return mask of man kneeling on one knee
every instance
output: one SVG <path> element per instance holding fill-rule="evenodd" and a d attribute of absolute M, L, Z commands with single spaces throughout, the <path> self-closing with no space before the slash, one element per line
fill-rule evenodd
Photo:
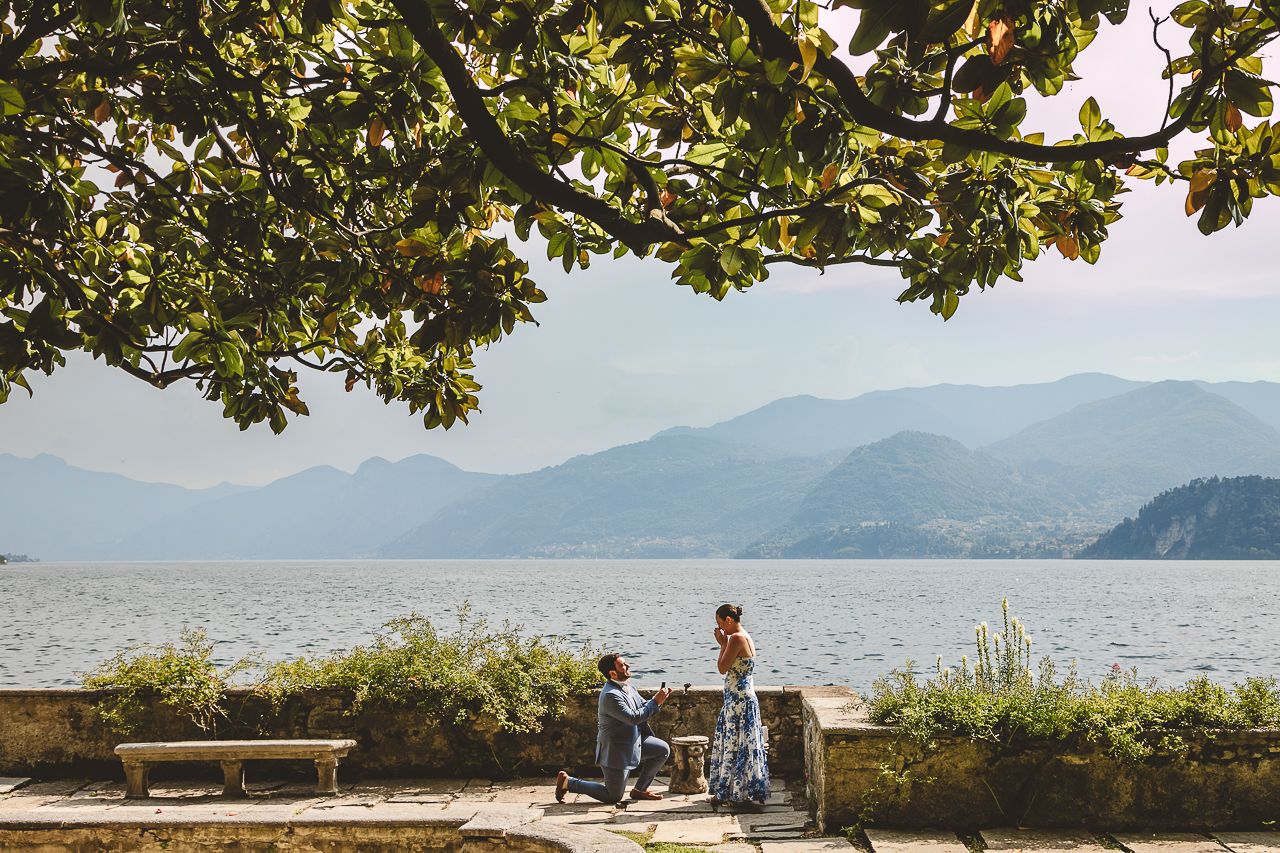
<path fill-rule="evenodd" d="M 556 799 L 562 803 L 566 792 L 582 793 L 606 803 L 616 803 L 623 799 L 626 784 L 632 769 L 638 768 L 638 777 L 629 797 L 639 800 L 661 800 L 662 794 L 649 792 L 649 787 L 670 754 L 669 745 L 655 736 L 647 721 L 656 714 L 672 692 L 669 688 L 661 689 L 647 703 L 629 683 L 630 667 L 622 656 L 611 653 L 601 656 L 598 667 L 607 680 L 601 691 L 598 704 L 598 729 L 596 761 L 603 771 L 604 784 L 573 778 L 563 771 L 557 776 Z"/>

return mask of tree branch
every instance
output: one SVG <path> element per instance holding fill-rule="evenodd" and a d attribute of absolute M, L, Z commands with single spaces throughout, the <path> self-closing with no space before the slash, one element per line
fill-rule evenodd
<path fill-rule="evenodd" d="M 666 220 L 661 210 L 651 212 L 646 222 L 634 222 L 603 200 L 577 190 L 569 184 L 555 178 L 523 159 L 485 104 L 485 98 L 458 52 L 440 30 L 428 5 L 424 0 L 392 0 L 419 45 L 440 70 L 453 98 L 458 114 L 474 136 L 484 156 L 507 177 L 523 190 L 541 201 L 582 216 L 591 221 L 635 251 L 641 253 L 654 243 L 682 239 L 679 229 Z"/>
<path fill-rule="evenodd" d="M 1111 160 L 1121 155 L 1162 147 L 1191 124 L 1206 93 L 1226 65 L 1206 68 L 1194 86 L 1185 111 L 1177 120 L 1154 133 L 1139 137 L 1118 137 L 1108 140 L 1060 146 L 1031 144 L 1018 140 L 1004 140 L 981 131 L 964 129 L 933 120 L 921 122 L 906 118 L 874 104 L 863 91 L 854 74 L 844 62 L 820 52 L 813 68 L 832 82 L 852 118 L 858 123 L 906 140 L 949 142 L 969 149 L 1002 153 L 1031 162 L 1061 163 L 1095 159 Z M 726 0 L 729 6 L 746 21 L 752 33 L 758 35 L 767 58 L 803 62 L 799 50 L 793 39 L 775 23 L 763 0 Z M 1263 38 L 1274 35 L 1274 31 L 1264 29 L 1256 36 L 1254 45 Z"/>
<path fill-rule="evenodd" d="M 901 266 L 902 261 L 896 260 L 875 258 L 863 255 L 850 255 L 842 258 L 823 261 L 815 258 L 808 258 L 787 254 L 778 254 L 765 257 L 761 262 L 767 265 L 778 263 L 788 263 L 801 266 L 823 268 L 830 266 L 856 263 L 873 266 L 897 268 Z"/>

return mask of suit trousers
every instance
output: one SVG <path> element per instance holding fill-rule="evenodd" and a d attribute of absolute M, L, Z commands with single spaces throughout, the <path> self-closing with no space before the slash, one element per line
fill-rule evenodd
<path fill-rule="evenodd" d="M 604 803 L 617 803 L 624 798 L 626 785 L 631 769 L 603 767 L 604 784 L 570 777 L 568 781 L 568 791 L 585 794 Z M 651 736 L 643 739 L 641 747 L 641 763 L 637 769 L 638 773 L 635 789 L 646 792 L 659 770 L 666 762 L 670 754 L 670 749 L 667 743 L 656 737 Z"/>

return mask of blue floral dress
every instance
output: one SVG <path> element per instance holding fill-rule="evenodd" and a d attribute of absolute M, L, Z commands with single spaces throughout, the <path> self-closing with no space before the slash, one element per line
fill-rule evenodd
<path fill-rule="evenodd" d="M 754 691 L 753 678 L 755 657 L 739 657 L 726 673 L 723 706 L 718 719 L 710 760 L 709 783 L 710 796 L 721 802 L 764 802 L 770 795 L 769 775 L 761 722 L 759 703 Z"/>

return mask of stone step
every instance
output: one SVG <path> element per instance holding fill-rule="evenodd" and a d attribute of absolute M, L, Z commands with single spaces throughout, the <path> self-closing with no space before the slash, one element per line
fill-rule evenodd
<path fill-rule="evenodd" d="M 875 853 L 968 853 L 967 849 L 954 832 L 926 830 L 916 831 L 900 831 L 884 829 L 865 829 L 865 833 Z"/>
<path fill-rule="evenodd" d="M 1115 840 L 1131 853 L 1225 853 L 1224 847 L 1217 842 L 1197 833 L 1133 833 L 1129 834 L 1112 834 Z"/>
<path fill-rule="evenodd" d="M 856 849 L 846 838 L 840 837 L 817 838 L 796 840 L 764 840 L 760 842 L 761 853 L 856 853 Z"/>
<path fill-rule="evenodd" d="M 1043 830 L 1004 828 L 983 830 L 980 834 L 988 849 L 1002 851 L 1044 851 L 1050 853 L 1054 851 L 1080 851 L 1080 853 L 1103 853 L 1106 848 L 1089 832 L 1082 830 Z"/>
<path fill-rule="evenodd" d="M 1273 853 L 1280 850 L 1280 833 L 1274 832 L 1216 832 L 1212 834 L 1216 839 L 1234 853 Z"/>

